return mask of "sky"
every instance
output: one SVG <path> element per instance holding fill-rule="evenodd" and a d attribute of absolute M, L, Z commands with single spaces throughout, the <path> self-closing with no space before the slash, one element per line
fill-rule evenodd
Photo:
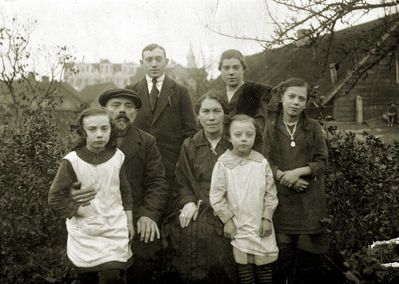
<path fill-rule="evenodd" d="M 77 57 L 77 61 L 96 62 L 106 58 L 115 63 L 130 62 L 139 63 L 142 48 L 149 43 L 158 43 L 165 47 L 169 58 L 185 66 L 187 62 L 187 55 L 190 45 L 199 64 L 215 64 L 223 51 L 232 48 L 238 49 L 245 55 L 261 52 L 262 48 L 260 44 L 252 41 L 231 39 L 209 31 L 205 25 L 209 25 L 228 33 L 261 36 L 266 35 L 271 32 L 271 27 L 264 24 L 265 12 L 265 5 L 263 0 L 160 0 L 132 0 L 128 1 L 102 0 L 70 0 L 66 1 L 54 0 L 0 0 L 0 7 L 3 20 L 8 20 L 15 16 L 19 22 L 38 20 L 31 35 L 32 45 L 44 44 L 48 46 L 66 45 L 73 53 Z"/>
<path fill-rule="evenodd" d="M 157 43 L 165 47 L 167 53 L 167 57 L 186 67 L 188 52 L 191 46 L 199 66 L 206 65 L 214 73 L 220 55 L 224 50 L 234 48 L 240 50 L 245 56 L 264 50 L 258 42 L 228 38 L 210 31 L 206 26 L 233 35 L 243 35 L 268 39 L 273 29 L 271 22 L 267 17 L 265 0 L 82 0 L 0 0 L 0 21 L 6 22 L 15 17 L 18 22 L 25 23 L 37 21 L 32 30 L 31 39 L 32 45 L 52 47 L 57 46 L 67 46 L 75 57 L 77 62 L 95 63 L 102 59 L 107 59 L 114 63 L 131 62 L 139 63 L 142 48 L 150 43 Z M 271 11 L 279 15 L 284 15 L 285 11 L 271 6 Z"/>

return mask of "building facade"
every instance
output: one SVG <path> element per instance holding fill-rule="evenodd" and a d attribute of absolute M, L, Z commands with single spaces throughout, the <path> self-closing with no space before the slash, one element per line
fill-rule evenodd
<path fill-rule="evenodd" d="M 112 82 L 118 87 L 123 87 L 132 84 L 132 80 L 136 73 L 139 65 L 134 63 L 123 63 L 119 64 L 111 63 L 109 60 L 105 59 L 97 63 L 67 63 L 65 66 L 64 77 L 64 81 L 68 83 L 78 91 L 82 90 L 88 86 L 99 84 Z"/>

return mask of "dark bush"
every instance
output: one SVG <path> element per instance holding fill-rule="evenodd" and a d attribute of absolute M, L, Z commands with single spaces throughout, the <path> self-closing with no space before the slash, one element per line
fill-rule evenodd
<path fill-rule="evenodd" d="M 68 150 L 68 141 L 64 132 L 57 128 L 51 111 L 36 111 L 25 111 L 24 128 L 19 130 L 4 126 L 0 131 L 0 247 L 0 283 L 51 283 L 64 281 L 67 277 L 68 267 L 65 250 L 66 236 L 64 221 L 53 216 L 47 204 L 47 195 L 61 158 Z M 351 133 L 336 132 L 330 129 L 328 133 L 329 163 L 326 174 L 326 184 L 330 215 L 326 220 L 331 238 L 330 264 L 336 267 L 335 273 L 349 271 L 364 283 L 394 283 L 397 279 L 394 272 L 382 269 L 380 265 L 381 259 L 372 254 L 368 246 L 374 241 L 394 238 L 399 236 L 399 227 L 397 216 L 399 209 L 398 177 L 399 144 L 386 145 L 377 138 L 368 134 L 358 137 Z M 339 262 L 345 262 L 346 267 L 340 266 Z"/>
<path fill-rule="evenodd" d="M 51 182 L 55 175 L 61 158 L 66 151 L 67 139 L 63 138 L 54 123 L 54 118 L 48 109 L 31 111 L 27 109 L 24 113 L 24 127 L 17 129 L 2 123 L 0 153 L 0 189 L 1 193 L 0 204 L 0 254 L 0 283 L 32 283 L 51 282 L 62 277 L 65 272 L 66 260 L 65 253 L 66 235 L 64 221 L 53 216 L 48 207 L 47 196 Z"/>
<path fill-rule="evenodd" d="M 391 239 L 399 236 L 399 223 L 397 218 L 399 210 L 399 143 L 383 144 L 380 139 L 366 133 L 359 137 L 352 133 L 338 132 L 331 128 L 328 132 L 329 163 L 326 175 L 326 185 L 328 197 L 328 204 L 330 215 L 326 220 L 330 234 L 331 244 L 331 254 L 340 256 L 347 261 L 348 268 L 358 274 L 359 279 L 374 281 L 365 283 L 388 283 L 376 258 L 370 256 L 369 247 L 374 241 Z M 367 269 L 363 269 L 365 264 L 369 264 Z"/>

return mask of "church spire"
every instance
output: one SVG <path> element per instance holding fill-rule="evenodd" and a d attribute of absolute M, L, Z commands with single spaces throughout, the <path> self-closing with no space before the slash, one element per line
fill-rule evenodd
<path fill-rule="evenodd" d="M 188 50 L 187 59 L 187 68 L 197 68 L 197 64 L 195 56 L 192 48 L 192 44 L 190 42 L 189 52 Z"/>

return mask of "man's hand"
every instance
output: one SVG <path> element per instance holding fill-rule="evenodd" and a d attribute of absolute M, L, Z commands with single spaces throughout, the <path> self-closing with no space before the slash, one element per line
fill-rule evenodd
<path fill-rule="evenodd" d="M 90 201 L 94 199 L 96 194 L 96 192 L 94 188 L 89 186 L 90 187 L 81 188 L 81 182 L 72 182 L 70 189 L 69 187 L 71 199 L 72 198 L 79 206 L 86 206 L 90 205 Z"/>
<path fill-rule="evenodd" d="M 235 236 L 237 232 L 236 231 L 236 227 L 232 219 L 231 219 L 227 221 L 224 226 L 224 236 L 229 239 L 234 239 Z"/>
<path fill-rule="evenodd" d="M 137 222 L 137 231 L 140 235 L 140 239 L 141 241 L 145 241 L 146 243 L 150 240 L 151 242 L 154 241 L 155 235 L 157 236 L 157 239 L 160 239 L 160 233 L 157 224 L 153 220 L 148 217 L 144 216 L 141 216 Z"/>
<path fill-rule="evenodd" d="M 184 228 L 188 226 L 190 223 L 192 218 L 195 221 L 198 215 L 198 209 L 195 203 L 194 202 L 190 202 L 186 204 L 185 204 L 179 216 L 179 219 L 181 227 Z"/>

